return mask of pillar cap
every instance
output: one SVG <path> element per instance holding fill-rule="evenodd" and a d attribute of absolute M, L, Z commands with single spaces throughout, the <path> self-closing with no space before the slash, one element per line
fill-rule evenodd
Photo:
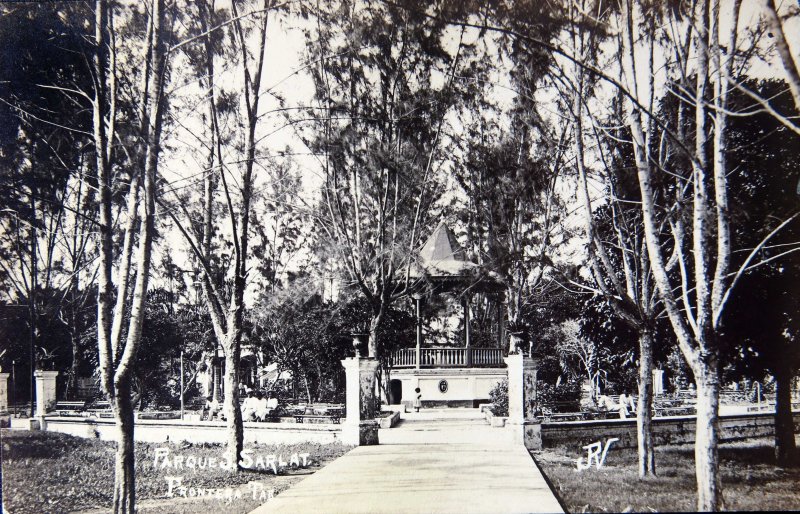
<path fill-rule="evenodd" d="M 53 378 L 57 377 L 59 373 L 58 371 L 37 370 L 35 371 L 34 372 L 34 376 L 37 377 L 49 378 Z"/>

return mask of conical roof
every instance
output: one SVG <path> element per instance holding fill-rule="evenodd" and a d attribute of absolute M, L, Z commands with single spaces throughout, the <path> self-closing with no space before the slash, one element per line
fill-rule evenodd
<path fill-rule="evenodd" d="M 457 276 L 462 275 L 469 269 L 473 268 L 477 265 L 467 260 L 465 251 L 459 244 L 456 237 L 446 224 L 442 222 L 438 225 L 419 252 L 419 265 L 423 273 L 432 276 Z"/>
<path fill-rule="evenodd" d="M 427 262 L 434 261 L 449 260 L 466 261 L 465 252 L 458 243 L 456 238 L 452 231 L 442 222 L 437 227 L 420 250 L 419 255 L 420 259 Z"/>
<path fill-rule="evenodd" d="M 468 287 L 472 290 L 491 291 L 502 290 L 503 285 L 502 280 L 495 272 L 483 269 L 477 264 L 469 260 L 465 251 L 459 244 L 455 235 L 443 221 L 437 227 L 419 251 L 417 262 L 411 267 L 410 276 L 416 279 L 421 278 L 449 289 L 458 292 Z"/>

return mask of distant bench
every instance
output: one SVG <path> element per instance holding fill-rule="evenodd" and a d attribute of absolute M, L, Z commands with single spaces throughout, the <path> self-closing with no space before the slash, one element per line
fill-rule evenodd
<path fill-rule="evenodd" d="M 103 418 L 112 417 L 113 413 L 109 401 L 100 401 L 82 400 L 80 401 L 59 401 L 55 403 L 52 410 L 59 416 L 68 417 L 95 416 Z"/>
<path fill-rule="evenodd" d="M 296 423 L 303 423 L 307 420 L 323 420 L 328 421 L 334 424 L 340 424 L 341 417 L 339 414 L 321 415 L 302 415 L 298 414 L 294 416 Z"/>
<path fill-rule="evenodd" d="M 100 418 L 110 418 L 114 416 L 112 411 L 110 402 L 103 400 L 101 401 L 97 401 L 92 403 L 86 410 L 90 415 L 94 415 Z"/>
<path fill-rule="evenodd" d="M 693 415 L 697 412 L 694 406 L 685 406 L 683 407 L 655 408 L 655 417 L 668 416 L 682 416 Z"/>
<path fill-rule="evenodd" d="M 86 408 L 86 401 L 60 401 L 55 404 L 54 409 L 59 416 L 81 416 L 83 412 Z"/>

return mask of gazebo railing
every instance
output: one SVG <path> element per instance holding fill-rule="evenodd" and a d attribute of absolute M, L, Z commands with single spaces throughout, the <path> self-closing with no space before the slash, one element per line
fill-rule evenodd
<path fill-rule="evenodd" d="M 449 367 L 500 367 L 504 365 L 502 348 L 420 348 L 420 368 Z M 390 365 L 395 368 L 410 368 L 417 367 L 416 360 L 416 348 L 398 350 L 391 356 Z"/>

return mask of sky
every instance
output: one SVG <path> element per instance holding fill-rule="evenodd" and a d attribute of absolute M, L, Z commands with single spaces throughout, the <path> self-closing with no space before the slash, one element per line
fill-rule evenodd
<path fill-rule="evenodd" d="M 283 98 L 287 108 L 296 109 L 312 104 L 313 85 L 306 71 L 308 66 L 303 29 L 308 27 L 308 21 L 299 18 L 271 15 L 266 47 L 262 103 L 259 111 L 263 117 L 257 133 L 261 153 L 274 155 L 285 150 L 292 154 L 295 165 L 301 170 L 303 188 L 296 200 L 299 207 L 306 208 L 317 200 L 322 179 L 319 159 L 311 154 L 297 135 L 304 126 L 287 124 L 277 97 Z M 175 93 L 173 112 L 181 114 L 181 119 L 174 123 L 171 136 L 176 143 L 166 155 L 161 170 L 175 188 L 187 187 L 201 179 L 205 163 L 205 152 L 198 150 L 200 142 L 193 134 L 201 134 L 204 122 L 199 118 L 205 107 L 190 108 L 204 94 L 196 84 L 189 84 Z M 493 79 L 497 81 L 493 93 L 498 104 L 510 104 L 514 94 L 504 73 L 505 64 L 498 58 L 498 73 Z M 242 81 L 240 69 L 218 65 L 218 82 L 222 89 L 238 89 Z M 566 178 L 560 187 L 561 192 L 570 203 L 571 216 L 566 221 L 568 228 L 577 229 L 580 224 L 573 184 Z M 759 17 L 761 6 L 756 0 L 743 0 L 739 27 L 751 26 Z M 782 70 L 772 58 L 769 63 L 758 59 L 750 70 L 751 76 L 766 77 L 782 76 Z M 582 259 L 584 242 L 578 237 L 562 248 L 558 258 L 566 262 L 573 262 Z M 173 257 L 184 255 L 182 261 L 186 266 L 186 246 L 177 233 L 171 233 L 166 237 L 169 242 L 160 251 L 169 251 Z M 795 19 L 786 24 L 786 32 L 796 56 L 800 47 L 800 20 Z M 553 98 L 553 92 L 544 88 L 537 94 L 546 117 Z M 452 112 L 447 120 L 454 138 L 462 130 L 461 121 Z M 722 27 L 724 32 L 730 23 L 729 0 L 722 0 L 721 9 L 723 13 Z M 595 181 L 589 184 L 596 202 L 602 201 L 602 184 Z M 452 52 L 458 41 L 458 30 L 452 30 L 447 39 Z M 551 110 L 549 114 L 554 125 L 563 124 L 562 114 Z M 656 67 L 664 66 L 664 54 L 656 52 Z M 461 194 L 451 183 L 446 199 Z M 642 48 L 637 50 L 637 61 L 646 61 L 646 54 Z M 638 78 L 641 88 L 646 91 L 646 77 L 641 74 Z M 793 3 L 779 0 L 780 8 L 784 10 Z M 294 265 L 298 265 L 309 255 L 299 254 Z M 466 36 L 467 41 L 474 40 L 477 33 L 473 31 Z M 657 76 L 657 82 L 664 80 L 662 67 Z M 229 126 L 225 130 L 236 131 L 239 127 Z M 613 63 L 605 69 L 612 73 Z M 225 2 L 217 2 L 217 6 L 224 6 Z M 177 67 L 186 64 L 177 61 Z M 266 215 L 258 212 L 257 206 L 255 215 Z"/>

